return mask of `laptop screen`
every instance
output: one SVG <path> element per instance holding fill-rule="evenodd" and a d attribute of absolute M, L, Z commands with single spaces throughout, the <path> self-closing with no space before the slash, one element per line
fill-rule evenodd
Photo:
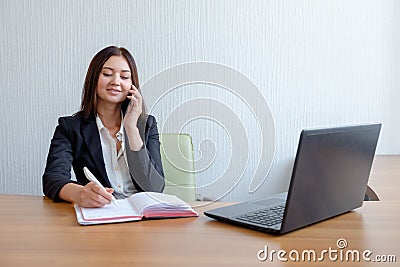
<path fill-rule="evenodd" d="M 288 194 L 284 220 L 282 226 L 282 231 L 289 231 L 301 225 L 305 226 L 354 209 L 362 205 L 381 127 L 380 123 L 379 124 L 365 125 L 313 130 L 304 130 L 301 134 Z"/>

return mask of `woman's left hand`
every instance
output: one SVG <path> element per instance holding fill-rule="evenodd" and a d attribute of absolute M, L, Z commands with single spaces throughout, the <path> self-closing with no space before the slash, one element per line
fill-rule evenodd
<path fill-rule="evenodd" d="M 143 113 L 142 106 L 142 101 L 143 103 L 142 97 L 138 89 L 133 85 L 129 91 L 129 95 L 127 97 L 130 101 L 125 114 L 124 121 L 124 125 L 129 139 L 130 149 L 136 151 L 141 149 L 143 145 L 143 142 L 140 136 L 139 131 L 137 127 L 138 117 Z"/>
<path fill-rule="evenodd" d="M 130 124 L 132 124 L 128 126 L 132 126 L 136 127 L 136 124 L 138 119 L 142 112 L 142 97 L 138 89 L 133 85 L 132 85 L 128 95 L 127 98 L 131 100 L 126 111 L 125 117 L 124 121 L 125 125 Z"/>

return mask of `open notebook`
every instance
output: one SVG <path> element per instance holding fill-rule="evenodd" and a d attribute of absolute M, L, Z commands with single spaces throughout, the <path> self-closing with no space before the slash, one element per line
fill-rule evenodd
<path fill-rule="evenodd" d="M 74 206 L 78 223 L 82 225 L 86 225 L 110 223 L 124 222 L 155 218 L 166 218 L 189 217 L 198 216 L 198 213 L 191 208 L 191 206 L 176 196 L 161 193 L 151 192 L 141 192 L 132 195 L 129 198 L 116 200 L 118 206 L 111 204 L 105 206 L 101 208 L 85 208 L 75 204 Z"/>

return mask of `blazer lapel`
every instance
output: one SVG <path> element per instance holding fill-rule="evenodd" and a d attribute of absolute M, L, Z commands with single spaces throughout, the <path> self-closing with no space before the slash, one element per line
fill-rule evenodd
<path fill-rule="evenodd" d="M 82 125 L 82 132 L 84 140 L 88 147 L 91 155 L 101 177 L 97 177 L 100 181 L 103 180 L 106 184 L 106 186 L 112 188 L 108 178 L 105 167 L 99 134 L 95 118 L 92 114 Z"/>

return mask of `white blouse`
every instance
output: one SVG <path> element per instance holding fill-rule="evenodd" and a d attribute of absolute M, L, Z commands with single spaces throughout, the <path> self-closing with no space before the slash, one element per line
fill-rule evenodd
<path fill-rule="evenodd" d="M 123 119 L 121 122 L 121 126 L 119 131 L 116 136 L 121 143 L 121 149 L 117 153 L 117 148 L 115 140 L 111 136 L 107 128 L 103 124 L 100 117 L 96 115 L 96 122 L 99 132 L 102 149 L 103 157 L 108 178 L 114 191 L 114 196 L 117 198 L 124 198 L 128 197 L 137 192 L 138 192 L 135 187 L 130 176 L 128 165 L 126 160 L 125 149 L 124 134 Z"/>

